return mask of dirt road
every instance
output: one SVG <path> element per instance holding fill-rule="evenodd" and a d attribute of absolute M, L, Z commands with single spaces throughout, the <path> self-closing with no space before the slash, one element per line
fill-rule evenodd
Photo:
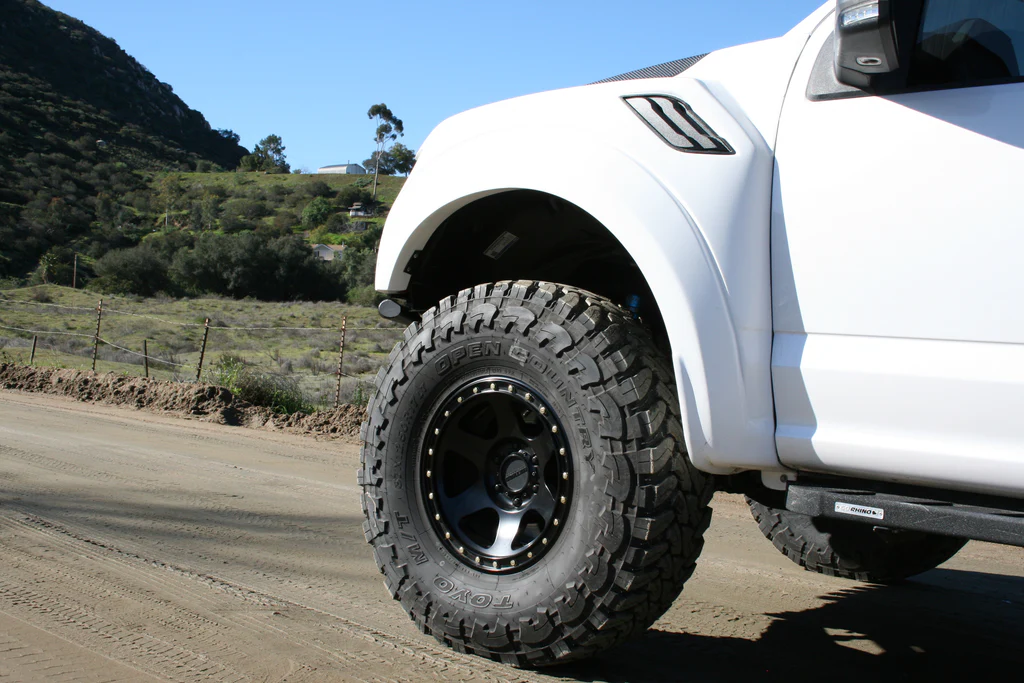
<path fill-rule="evenodd" d="M 897 587 L 878 587 L 835 580 L 800 571 L 761 537 L 739 497 L 719 496 L 705 553 L 683 595 L 647 636 L 589 663 L 539 672 L 519 671 L 449 651 L 419 633 L 387 595 L 361 535 L 356 447 L 17 393 L 0 393 L 0 681 L 313 681 L 770 680 L 946 680 L 954 675 L 1001 671 L 1016 679 L 1024 656 L 1024 550 L 973 543 L 943 567 Z"/>

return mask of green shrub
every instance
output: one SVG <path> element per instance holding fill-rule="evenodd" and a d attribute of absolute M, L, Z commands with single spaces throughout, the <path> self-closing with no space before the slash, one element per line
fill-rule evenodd
<path fill-rule="evenodd" d="M 385 298 L 374 289 L 373 285 L 365 285 L 350 290 L 348 296 L 348 301 L 353 304 L 361 306 L 376 307 Z"/>
<path fill-rule="evenodd" d="M 253 405 L 265 407 L 275 411 L 290 414 L 296 412 L 312 412 L 315 408 L 306 401 L 295 379 L 278 374 L 261 372 L 250 367 L 242 357 L 234 354 L 225 354 L 213 364 L 213 377 L 216 384 L 228 388 L 234 396 Z"/>
<path fill-rule="evenodd" d="M 111 251 L 96 261 L 94 268 L 99 277 L 90 285 L 97 290 L 111 293 L 124 294 L 132 293 L 144 296 L 151 296 L 160 291 L 166 291 L 172 286 L 168 274 L 169 262 L 158 250 L 147 245 L 143 245 L 129 249 L 119 249 Z"/>
<path fill-rule="evenodd" d="M 374 388 L 372 383 L 360 381 L 355 385 L 352 396 L 351 403 L 358 406 L 365 406 L 368 404 Z"/>
<path fill-rule="evenodd" d="M 316 197 L 302 210 L 302 224 L 308 228 L 314 228 L 324 224 L 334 210 L 330 203 L 322 197 Z"/>
<path fill-rule="evenodd" d="M 351 185 L 346 186 L 340 189 L 337 195 L 337 201 L 338 205 L 346 208 L 350 207 L 357 202 L 362 202 L 364 206 L 372 203 L 372 197 L 371 193 L 364 189 L 369 182 L 369 180 L 361 185 L 362 178 Z"/>

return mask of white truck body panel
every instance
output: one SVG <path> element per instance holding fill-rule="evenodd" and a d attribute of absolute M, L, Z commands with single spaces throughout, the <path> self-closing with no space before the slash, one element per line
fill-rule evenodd
<path fill-rule="evenodd" d="M 633 257 L 657 299 L 671 346 L 689 456 L 705 472 L 805 470 L 1024 496 L 1024 279 L 1022 272 L 1024 205 L 1015 198 L 1024 164 L 1024 83 L 812 102 L 804 93 L 816 58 L 832 32 L 834 3 L 830 1 L 782 38 L 716 51 L 677 77 L 613 82 L 527 96 L 471 110 L 443 122 L 424 143 L 415 169 L 391 211 L 379 248 L 376 288 L 398 294 L 410 286 L 406 266 L 441 224 L 459 209 L 488 195 L 519 189 L 549 193 L 574 204 L 605 226 Z M 684 101 L 736 150 L 734 155 L 683 154 L 653 135 L 621 98 L 633 95 L 668 95 Z"/>
<path fill-rule="evenodd" d="M 1024 155 L 1024 83 L 814 101 L 803 94 L 819 51 L 831 37 L 831 21 L 815 33 L 799 62 L 782 115 L 777 147 L 773 211 L 773 316 L 775 333 L 773 365 L 780 460 L 791 468 L 1019 495 L 1024 489 L 1024 259 L 1024 206 L 1019 197 Z"/>

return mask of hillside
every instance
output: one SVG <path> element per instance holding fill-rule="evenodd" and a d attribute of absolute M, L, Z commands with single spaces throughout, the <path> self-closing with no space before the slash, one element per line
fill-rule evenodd
<path fill-rule="evenodd" d="M 200 113 L 193 110 L 117 44 L 81 22 L 33 0 L 1 0 L 0 5 L 0 288 L 29 284 L 86 285 L 101 292 L 148 295 L 158 292 L 180 296 L 220 295 L 280 300 L 349 298 L 374 303 L 370 281 L 381 222 L 405 179 L 382 177 L 373 218 L 349 221 L 348 209 L 355 201 L 371 205 L 367 176 L 322 176 L 229 172 L 247 152 L 230 131 L 213 131 Z M 308 246 L 309 241 L 348 245 L 346 264 L 317 262 Z"/>
<path fill-rule="evenodd" d="M 4 152 L 14 154 L 61 152 L 60 142 L 72 142 L 86 136 L 108 142 L 111 157 L 119 157 L 139 168 L 166 169 L 171 162 L 192 165 L 201 158 L 232 169 L 246 150 L 213 130 L 201 113 L 189 108 L 173 91 L 170 85 L 163 83 L 113 41 L 78 20 L 52 10 L 36 0 L 5 0 L 0 6 L 0 90 L 0 123 L 7 138 Z"/>
<path fill-rule="evenodd" d="M 191 109 L 163 83 L 109 39 L 74 18 L 52 10 L 35 0 L 4 0 L 0 5 L 0 277 L 24 277 L 51 248 L 65 246 L 84 248 L 98 232 L 123 232 L 123 198 L 145 188 L 146 182 L 137 171 L 190 170 L 202 163 L 234 167 L 246 151 L 236 141 L 213 131 L 200 113 Z"/>

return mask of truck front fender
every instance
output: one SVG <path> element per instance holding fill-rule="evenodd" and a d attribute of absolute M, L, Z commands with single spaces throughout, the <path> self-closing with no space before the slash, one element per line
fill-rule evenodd
<path fill-rule="evenodd" d="M 778 468 L 774 444 L 769 371 L 771 334 L 768 265 L 768 226 L 771 179 L 771 153 L 752 127 L 736 120 L 697 82 L 687 88 L 686 99 L 735 149 L 736 154 L 719 157 L 680 153 L 664 144 L 621 102 L 605 116 L 621 118 L 601 126 L 606 135 L 577 125 L 552 125 L 551 120 L 487 131 L 425 154 L 392 209 L 379 249 L 376 286 L 381 291 L 400 292 L 408 288 L 407 264 L 445 219 L 464 206 L 489 195 L 517 189 L 542 191 L 571 202 L 605 226 L 632 256 L 657 300 L 670 339 L 688 451 L 695 465 L 706 472 L 726 474 L 741 469 Z"/>

